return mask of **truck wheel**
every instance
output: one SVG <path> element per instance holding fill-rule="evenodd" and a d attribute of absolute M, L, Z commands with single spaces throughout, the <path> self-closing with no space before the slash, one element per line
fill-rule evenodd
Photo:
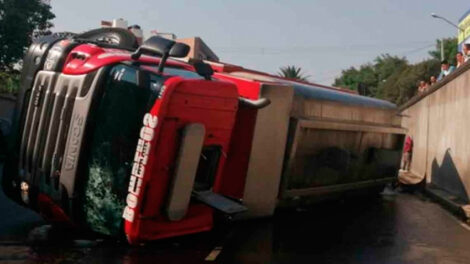
<path fill-rule="evenodd" d="M 79 34 L 78 34 L 73 38 L 80 40 L 88 40 L 105 44 L 119 48 L 133 50 L 137 49 L 139 45 L 138 44 L 137 39 L 132 33 L 125 29 L 119 28 L 101 28 L 92 30 Z"/>

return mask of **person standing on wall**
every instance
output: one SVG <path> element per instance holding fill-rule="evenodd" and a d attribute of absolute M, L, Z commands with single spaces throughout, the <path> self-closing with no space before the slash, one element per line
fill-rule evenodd
<path fill-rule="evenodd" d="M 413 145 L 413 141 L 412 136 L 408 135 L 405 140 L 403 151 L 402 161 L 400 170 L 408 172 L 410 170 L 411 158 Z"/>

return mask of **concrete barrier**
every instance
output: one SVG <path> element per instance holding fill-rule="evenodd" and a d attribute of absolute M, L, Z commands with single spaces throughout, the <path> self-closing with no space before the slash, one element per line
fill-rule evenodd
<path fill-rule="evenodd" d="M 426 182 L 446 191 L 467 202 L 470 194 L 470 165 L 469 161 L 470 153 L 470 106 L 470 64 L 466 64 L 440 82 L 434 85 L 424 94 L 413 98 L 399 109 L 402 116 L 402 125 L 414 139 L 414 146 L 412 155 L 411 172 L 421 177 L 426 178 Z"/>

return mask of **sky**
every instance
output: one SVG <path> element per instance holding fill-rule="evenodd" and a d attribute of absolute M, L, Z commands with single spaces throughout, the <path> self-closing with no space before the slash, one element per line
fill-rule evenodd
<path fill-rule="evenodd" d="M 138 24 L 143 28 L 145 36 L 149 36 L 151 30 L 174 33 L 179 38 L 200 36 L 222 61 L 270 73 L 277 73 L 282 66 L 294 65 L 302 68 L 304 74 L 309 76 L 309 81 L 329 85 L 333 83 L 335 78 L 340 76 L 342 70 L 372 61 L 378 55 L 387 53 L 399 56 L 406 56 L 411 63 L 422 61 L 428 57 L 428 51 L 434 48 L 436 39 L 444 37 L 453 37 L 457 35 L 457 29 L 441 20 L 433 18 L 429 15 L 434 12 L 456 23 L 465 12 L 470 9 L 470 2 L 463 0 L 359 0 L 349 1 L 327 0 L 235 0 L 173 0 L 169 1 L 145 0 L 52 0 L 51 5 L 56 17 L 53 21 L 55 32 L 65 31 L 80 32 L 99 27 L 101 20 L 111 20 L 115 18 L 124 18 L 131 24 Z"/>

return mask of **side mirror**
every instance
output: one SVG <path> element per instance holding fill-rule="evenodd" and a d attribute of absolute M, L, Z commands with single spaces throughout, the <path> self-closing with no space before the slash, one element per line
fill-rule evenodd
<path fill-rule="evenodd" d="M 214 72 L 212 68 L 209 64 L 202 62 L 204 61 L 197 60 L 192 63 L 196 71 L 199 75 L 203 77 L 207 80 L 211 80 L 211 76 L 212 76 Z"/>
<path fill-rule="evenodd" d="M 174 46 L 175 42 L 176 41 L 169 40 L 161 37 L 155 36 L 153 36 L 145 41 L 136 51 L 132 56 L 133 59 L 139 59 L 142 54 L 153 55 L 164 56 L 164 55 L 169 53 L 170 49 Z"/>
<path fill-rule="evenodd" d="M 154 55 L 161 56 L 160 62 L 158 66 L 158 72 L 162 73 L 166 61 L 169 56 L 176 57 L 185 57 L 189 52 L 190 48 L 188 45 L 181 43 L 176 43 L 175 41 L 167 39 L 157 36 L 153 36 L 145 41 L 130 57 L 135 60 L 139 59 L 142 54 Z"/>
<path fill-rule="evenodd" d="M 175 43 L 171 49 L 170 48 L 169 55 L 171 57 L 182 58 L 187 56 L 190 50 L 190 47 L 187 45 L 183 43 L 177 43 L 179 42 Z"/>

